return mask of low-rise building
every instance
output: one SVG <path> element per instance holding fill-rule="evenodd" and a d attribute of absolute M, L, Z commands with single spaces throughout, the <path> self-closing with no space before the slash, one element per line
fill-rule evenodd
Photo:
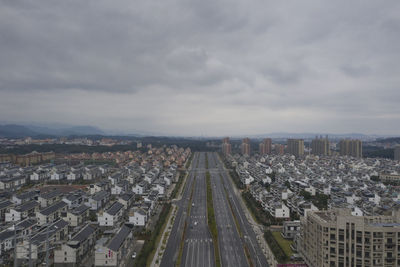
<path fill-rule="evenodd" d="M 78 267 L 82 261 L 87 255 L 94 246 L 96 241 L 96 235 L 97 231 L 95 227 L 88 224 L 74 236 L 67 243 L 63 244 L 57 249 L 54 250 L 54 263 L 55 267 Z"/>
<path fill-rule="evenodd" d="M 147 218 L 148 218 L 147 213 L 143 210 L 139 208 L 136 208 L 131 211 L 129 215 L 129 223 L 131 223 L 135 226 L 146 226 Z"/>
<path fill-rule="evenodd" d="M 128 225 L 123 225 L 119 231 L 107 244 L 100 244 L 96 245 L 95 252 L 95 266 L 120 266 L 122 260 L 128 253 L 128 249 L 132 239 L 132 227 Z"/>
<path fill-rule="evenodd" d="M 66 220 L 69 224 L 70 226 L 75 227 L 81 225 L 86 222 L 89 218 L 89 213 L 90 207 L 86 205 L 83 204 L 79 206 L 74 208 L 67 211 L 67 215 Z"/>
<path fill-rule="evenodd" d="M 47 223 L 50 223 L 61 218 L 64 212 L 66 216 L 67 206 L 68 205 L 64 201 L 60 201 L 36 213 L 36 216 L 38 225 L 43 225 Z"/>
<path fill-rule="evenodd" d="M 100 226 L 114 226 L 119 222 L 121 217 L 122 217 L 124 208 L 124 205 L 117 201 L 116 201 L 104 212 L 100 212 L 98 216 L 98 222 Z"/>
<path fill-rule="evenodd" d="M 14 222 L 19 221 L 32 216 L 35 216 L 36 212 L 40 211 L 39 210 L 39 203 L 36 201 L 31 201 L 10 209 L 5 215 L 5 221 L 8 222 Z"/>
<path fill-rule="evenodd" d="M 283 224 L 282 236 L 287 239 L 294 239 L 294 238 L 299 231 L 300 229 L 300 221 L 298 220 L 296 221 L 285 221 Z"/>

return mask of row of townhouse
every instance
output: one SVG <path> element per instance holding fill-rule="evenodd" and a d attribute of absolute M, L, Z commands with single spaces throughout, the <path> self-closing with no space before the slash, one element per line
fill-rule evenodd
<path fill-rule="evenodd" d="M 328 208 L 343 207 L 352 209 L 354 214 L 362 215 L 383 214 L 387 213 L 400 203 L 400 192 L 394 187 L 383 184 L 378 178 L 395 177 L 400 173 L 400 162 L 387 159 L 377 159 L 344 157 L 338 156 L 333 157 L 311 156 L 296 158 L 290 155 L 270 155 L 247 157 L 243 157 L 239 155 L 234 155 L 227 158 L 231 165 L 235 167 L 242 183 L 248 186 L 256 199 L 274 216 L 276 207 L 280 210 L 285 209 L 284 205 L 288 207 L 290 211 L 303 216 L 306 210 L 318 210 L 311 201 L 305 200 L 302 195 L 304 191 L 315 197 L 322 194 L 328 196 Z M 269 191 L 265 190 L 266 185 Z"/>
<path fill-rule="evenodd" d="M 124 166 L 120 167 L 112 173 L 104 169 L 98 182 L 90 185 L 85 189 L 70 192 L 50 187 L 37 187 L 21 193 L 5 192 L 0 192 L 0 257 L 4 260 L 10 259 L 15 248 L 19 266 L 26 264 L 30 256 L 33 260 L 35 266 L 43 262 L 46 254 L 46 247 L 50 248 L 49 253 L 54 262 L 54 266 L 78 266 L 89 255 L 94 255 L 95 261 L 95 266 L 117 266 L 121 265 L 133 240 L 132 232 L 135 227 L 146 227 L 150 218 L 155 212 L 160 198 L 164 198 L 173 182 L 176 182 L 178 165 L 174 164 L 175 150 L 171 150 L 171 155 L 165 158 L 171 159 L 171 164 L 164 165 L 162 160 L 156 160 L 158 150 L 151 150 L 156 153 L 147 155 L 140 162 L 133 161 Z M 73 166 L 48 164 L 31 168 L 27 181 L 32 177 L 34 181 L 65 179 L 65 180 L 84 179 L 82 173 L 89 171 L 83 164 Z M 9 169 L 6 174 L 18 176 L 20 171 L 7 165 Z M 98 252 L 97 248 L 107 251 L 107 255 Z M 97 166 L 92 166 L 91 169 L 102 170 Z M 17 241 L 17 247 L 14 248 L 14 237 Z M 187 150 L 176 149 L 182 153 Z M 29 255 L 29 246 L 31 246 L 31 255 Z"/>

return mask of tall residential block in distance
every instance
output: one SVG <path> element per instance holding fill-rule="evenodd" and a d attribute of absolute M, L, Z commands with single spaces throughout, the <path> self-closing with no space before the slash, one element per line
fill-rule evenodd
<path fill-rule="evenodd" d="M 241 151 L 242 155 L 250 155 L 250 139 L 248 138 L 244 138 L 242 141 L 241 147 Z"/>
<path fill-rule="evenodd" d="M 274 144 L 274 150 L 275 154 L 279 155 L 283 155 L 284 153 L 284 145 L 280 144 Z"/>
<path fill-rule="evenodd" d="M 287 142 L 287 152 L 297 157 L 304 155 L 304 140 L 302 139 L 288 139 Z"/>
<path fill-rule="evenodd" d="M 400 161 L 400 145 L 397 145 L 394 150 L 394 160 L 396 160 Z"/>
<path fill-rule="evenodd" d="M 334 209 L 329 211 L 308 212 L 306 216 L 301 218 L 301 223 L 299 241 L 297 246 L 301 255 L 309 267 L 328 267 L 335 266 L 339 267 L 352 266 L 374 267 L 377 266 L 387 267 L 391 266 L 395 267 L 400 265 L 400 212 L 394 209 L 391 216 L 351 216 L 351 209 Z"/>
<path fill-rule="evenodd" d="M 317 136 L 311 143 L 312 154 L 315 155 L 321 155 L 326 156 L 330 155 L 330 146 L 329 141 L 327 135 L 324 139 L 322 136 L 320 137 Z"/>
<path fill-rule="evenodd" d="M 362 156 L 362 142 L 361 140 L 357 140 L 343 139 L 345 140 L 341 140 L 339 144 L 340 150 L 340 155 L 345 156 L 350 156 L 358 158 L 361 158 Z"/>
<path fill-rule="evenodd" d="M 231 146 L 229 137 L 227 137 L 222 140 L 222 150 L 223 154 L 227 155 L 231 154 Z"/>
<path fill-rule="evenodd" d="M 272 141 L 270 138 L 267 138 L 263 140 L 264 141 L 259 144 L 259 151 L 260 155 L 270 154 L 271 153 Z"/>

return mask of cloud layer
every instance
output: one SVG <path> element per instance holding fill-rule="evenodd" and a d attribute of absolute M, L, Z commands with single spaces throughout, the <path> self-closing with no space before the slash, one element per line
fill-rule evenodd
<path fill-rule="evenodd" d="M 95 125 L 105 129 L 136 130 L 175 135 L 222 135 L 255 134 L 279 131 L 304 132 L 358 132 L 384 134 L 400 134 L 400 2 L 396 0 L 382 1 L 362 0 L 354 1 L 248 1 L 224 0 L 105 1 L 101 0 L 75 1 L 10 1 L 3 1 L 0 11 L 0 120 L 20 122 L 58 122 Z"/>

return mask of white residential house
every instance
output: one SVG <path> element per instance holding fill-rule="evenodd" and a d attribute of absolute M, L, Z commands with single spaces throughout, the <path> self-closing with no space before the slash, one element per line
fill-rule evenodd
<path fill-rule="evenodd" d="M 128 192 L 123 194 L 118 197 L 118 201 L 122 204 L 123 204 L 125 209 L 128 209 L 134 202 L 135 198 L 135 194 L 131 193 L 132 192 Z"/>
<path fill-rule="evenodd" d="M 74 170 L 69 172 L 67 175 L 67 180 L 69 181 L 73 181 L 83 179 L 83 170 L 81 169 L 77 169 L 79 170 Z"/>
<path fill-rule="evenodd" d="M 316 190 L 315 187 L 311 186 L 308 187 L 304 189 L 306 190 L 304 191 L 308 192 L 313 196 L 317 195 L 316 194 Z"/>
<path fill-rule="evenodd" d="M 346 196 L 346 202 L 350 204 L 354 204 L 356 200 L 357 201 L 359 200 L 359 196 L 358 198 L 353 192 L 352 196 Z"/>
<path fill-rule="evenodd" d="M 18 205 L 20 205 L 27 202 L 34 200 L 37 200 L 38 198 L 39 193 L 36 191 L 29 191 L 21 194 L 15 195 L 13 195 L 12 200 L 12 202 Z"/>
<path fill-rule="evenodd" d="M 50 178 L 50 172 L 46 170 L 38 170 L 34 172 L 30 175 L 30 180 L 36 182 L 47 180 Z"/>
<path fill-rule="evenodd" d="M 114 184 L 112 188 L 111 189 L 111 194 L 114 195 L 120 195 L 124 190 L 123 191 L 123 186 L 122 186 L 118 184 Z"/>
<path fill-rule="evenodd" d="M 129 218 L 129 223 L 131 223 L 136 226 L 146 226 L 147 219 L 147 215 L 146 212 L 141 209 L 135 209 L 130 213 Z"/>
<path fill-rule="evenodd" d="M 107 181 L 102 181 L 95 184 L 91 184 L 90 187 L 90 194 L 92 195 L 101 191 L 108 191 L 110 187 L 110 183 Z"/>
<path fill-rule="evenodd" d="M 375 192 L 374 197 L 369 198 L 369 202 L 370 201 L 376 204 L 377 205 L 379 205 L 381 200 L 381 197 L 376 193 Z"/>
<path fill-rule="evenodd" d="M 114 226 L 118 223 L 121 218 L 123 214 L 124 209 L 124 205 L 119 202 L 114 202 L 108 210 L 104 212 L 100 212 L 98 216 L 98 222 L 100 226 Z"/>
<path fill-rule="evenodd" d="M 8 222 L 14 222 L 22 220 L 31 216 L 35 216 L 36 212 L 39 211 L 39 203 L 35 201 L 32 201 L 25 203 L 13 208 L 10 208 L 9 212 L 5 213 L 5 221 Z"/>
<path fill-rule="evenodd" d="M 356 206 L 355 205 L 352 209 L 351 214 L 353 216 L 363 216 L 364 214 L 362 210 Z"/>
<path fill-rule="evenodd" d="M 289 196 L 293 193 L 290 189 L 285 189 L 287 190 L 282 191 L 281 195 L 281 199 L 283 200 L 287 200 Z"/>
<path fill-rule="evenodd" d="M 62 217 L 63 217 L 64 212 L 66 216 L 67 208 L 67 203 L 60 201 L 38 212 L 36 212 L 36 216 L 38 225 L 44 225 L 44 224 L 53 222 L 58 219 Z"/>
<path fill-rule="evenodd" d="M 147 184 L 145 182 L 141 182 L 141 183 L 136 184 L 132 189 L 133 192 L 138 195 L 143 195 L 145 191 L 146 187 L 147 189 Z"/>
<path fill-rule="evenodd" d="M 159 184 L 155 184 L 152 188 L 152 190 L 158 191 L 159 196 L 160 195 L 164 195 L 165 190 L 164 186 Z"/>
<path fill-rule="evenodd" d="M 130 247 L 132 238 L 132 227 L 128 225 L 123 225 L 117 234 L 106 244 L 107 239 L 100 239 L 96 245 L 95 250 L 95 259 L 94 266 L 122 266 L 121 263 L 122 261 L 128 253 L 128 248 Z"/>
<path fill-rule="evenodd" d="M 21 176 L 13 177 L 7 177 L 3 179 L 0 180 L 0 190 L 11 191 L 17 190 L 18 189 L 23 186 L 26 182 L 26 177 L 22 175 Z"/>
<path fill-rule="evenodd" d="M 54 263 L 55 267 L 68 266 L 74 267 L 78 267 L 82 261 L 92 249 L 94 247 L 96 240 L 96 235 L 97 231 L 96 228 L 88 224 L 74 236 L 66 244 L 62 244 L 60 248 L 54 250 Z"/>
<path fill-rule="evenodd" d="M 56 171 L 51 174 L 50 179 L 50 180 L 54 180 L 58 181 L 66 179 L 67 177 L 68 172 L 65 170 L 61 170 L 63 171 Z"/>
<path fill-rule="evenodd" d="M 47 207 L 61 200 L 63 196 L 62 192 L 57 190 L 55 190 L 42 194 L 38 197 L 38 201 L 40 204 L 40 205 L 42 208 Z"/>
<path fill-rule="evenodd" d="M 88 220 L 90 207 L 87 206 L 83 204 L 80 206 L 67 211 L 67 215 L 66 220 L 68 222 L 70 226 L 75 227 L 80 225 L 84 223 Z"/>
<path fill-rule="evenodd" d="M 290 218 L 290 209 L 283 203 L 276 203 L 274 204 L 273 204 L 271 208 L 272 208 L 272 214 L 270 214 L 276 218 Z"/>
<path fill-rule="evenodd" d="M 168 186 L 170 186 L 172 182 L 172 179 L 166 176 L 165 177 L 164 175 L 163 180 L 166 184 Z"/>
<path fill-rule="evenodd" d="M 88 201 L 87 205 L 89 206 L 91 210 L 95 210 L 96 211 L 100 209 L 106 205 L 107 202 L 108 204 L 109 198 L 109 192 L 105 191 L 100 191 L 89 198 Z"/>

